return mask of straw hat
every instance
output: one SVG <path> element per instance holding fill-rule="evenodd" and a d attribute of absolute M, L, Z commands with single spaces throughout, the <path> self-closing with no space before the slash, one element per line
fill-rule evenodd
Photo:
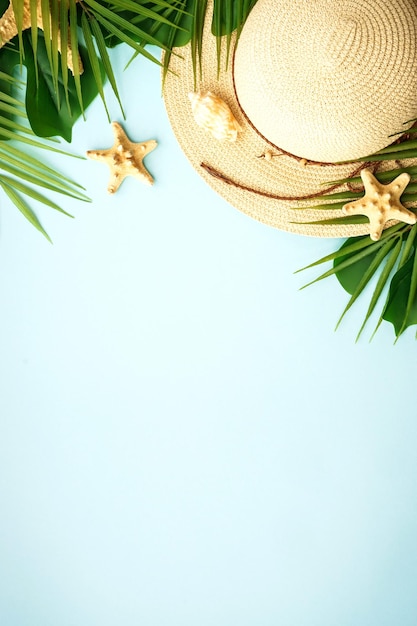
<path fill-rule="evenodd" d="M 334 181 L 350 176 L 358 168 L 358 163 L 338 165 L 334 162 L 353 160 L 380 150 L 392 142 L 391 134 L 409 128 L 403 124 L 417 116 L 417 3 L 413 0 L 267 0 L 258 0 L 245 23 L 228 69 L 217 75 L 216 40 L 211 34 L 211 22 L 206 24 L 203 40 L 202 75 L 197 91 L 214 93 L 228 104 L 241 128 L 236 142 L 220 142 L 195 124 L 188 94 L 195 91 L 191 48 L 180 48 L 178 56 L 173 56 L 164 91 L 167 112 L 176 137 L 191 163 L 209 185 L 239 210 L 268 225 L 300 234 L 327 237 L 344 237 L 369 233 L 368 225 L 316 225 L 305 223 L 335 216 L 341 212 L 323 212 L 309 208 L 297 212 L 294 208 L 314 206 L 320 193 Z M 209 0 L 209 22 L 212 14 Z"/>

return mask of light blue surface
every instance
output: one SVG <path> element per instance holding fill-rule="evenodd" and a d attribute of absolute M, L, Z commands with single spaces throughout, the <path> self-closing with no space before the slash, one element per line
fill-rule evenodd
<path fill-rule="evenodd" d="M 150 189 L 129 178 L 114 197 L 107 194 L 108 168 L 99 162 L 56 158 L 57 166 L 85 185 L 93 204 L 65 201 L 64 208 L 77 217 L 73 220 L 40 208 L 38 212 L 55 245 L 51 246 L 2 197 L 0 252 L 0 624 L 8 626 L 412 626 L 417 623 L 417 415 L 415 397 L 416 345 L 412 329 L 394 346 L 391 325 L 383 325 L 371 345 L 366 334 L 356 346 L 354 340 L 368 303 L 361 301 L 336 333 L 332 330 L 348 298 L 332 278 L 301 292 L 298 288 L 316 274 L 294 275 L 295 270 L 335 249 L 338 242 L 299 237 L 267 228 L 236 211 L 206 186 L 184 158 L 169 127 L 161 97 L 158 68 L 139 60 L 119 80 L 127 115 L 125 127 L 132 140 L 158 139 L 159 146 L 145 161 L 157 182 Z M 71 149 L 78 153 L 112 145 L 112 133 L 99 100 L 88 110 L 88 122 L 77 124 Z M 120 70 L 129 55 L 119 51 L 115 57 Z M 123 121 L 112 100 L 113 119 Z"/>

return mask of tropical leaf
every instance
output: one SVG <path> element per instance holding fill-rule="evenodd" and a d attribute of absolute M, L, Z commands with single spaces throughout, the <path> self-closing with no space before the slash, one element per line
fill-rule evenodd
<path fill-rule="evenodd" d="M 244 23 L 249 13 L 258 0 L 239 0 L 233 2 L 229 0 L 214 0 L 212 23 L 212 33 L 217 37 L 217 47 L 218 71 L 220 71 L 221 45 L 221 38 L 226 37 L 226 55 L 225 68 L 228 69 L 232 37 L 232 33 L 237 30 L 237 36 L 239 36 Z"/>
<path fill-rule="evenodd" d="M 84 91 L 81 82 L 81 73 L 83 73 L 83 80 L 85 82 L 84 69 L 80 67 L 78 60 L 81 55 L 81 51 L 78 41 L 77 12 L 77 5 L 76 7 L 77 0 L 69 0 L 69 41 L 72 59 L 72 72 L 78 104 L 83 117 L 86 116 L 84 112 L 87 105 L 86 104 L 84 98 Z M 57 95 L 58 103 L 59 101 L 59 91 Z M 97 95 L 98 88 L 94 91 Z"/>
<path fill-rule="evenodd" d="M 364 276 L 373 264 L 376 257 L 387 243 L 384 239 L 384 244 L 376 246 L 372 245 L 368 246 L 366 254 L 363 252 L 349 252 L 337 257 L 334 261 L 333 266 L 335 270 L 335 274 L 342 287 L 351 295 L 356 292 Z M 341 252 L 351 246 L 353 238 L 349 238 L 340 249 Z M 348 259 L 351 263 L 347 264 Z M 369 237 L 364 238 L 369 240 Z"/>
<path fill-rule="evenodd" d="M 400 254 L 403 243 L 402 237 L 399 237 L 395 246 L 389 253 L 387 261 L 382 269 L 369 304 L 368 309 L 361 327 L 356 338 L 357 342 L 363 331 L 381 296 L 397 262 L 397 260 Z M 378 324 L 374 332 L 375 333 L 379 326 L 380 322 Z"/>
<path fill-rule="evenodd" d="M 196 89 L 197 77 L 201 80 L 202 78 L 202 51 L 203 33 L 207 8 L 207 0 L 194 0 L 193 19 L 191 33 L 191 43 L 192 59 L 194 78 L 194 89 Z"/>
<path fill-rule="evenodd" d="M 70 140 L 70 120 L 75 120 L 82 114 L 91 99 L 85 92 L 100 94 L 109 117 L 104 95 L 104 77 L 108 78 L 116 97 L 121 104 L 107 48 L 120 43 L 128 44 L 134 51 L 159 64 L 159 60 L 146 49 L 147 45 L 155 45 L 165 50 L 164 72 L 167 71 L 173 48 L 187 43 L 191 40 L 195 76 L 201 75 L 202 36 L 207 10 L 207 0 L 82 0 L 41 0 L 43 33 L 37 29 L 37 0 L 28 0 L 31 11 L 30 30 L 31 36 L 23 32 L 23 0 L 13 0 L 18 36 L 18 48 L 28 68 L 28 92 L 31 96 L 36 92 L 39 103 L 53 102 L 53 120 L 37 104 L 28 99 L 28 115 L 35 132 L 48 137 L 54 132 Z M 220 60 L 221 38 L 226 36 L 229 51 L 232 31 L 240 29 L 256 0 L 215 0 L 212 18 L 212 29 L 217 39 Z M 84 72 L 78 62 L 79 55 L 84 63 L 88 58 L 88 68 L 84 66 Z M 86 47 L 80 48 L 81 33 Z M 92 82 L 95 86 L 93 90 L 88 87 Z M 61 99 L 66 103 L 61 108 Z M 31 50 L 27 47 L 29 39 Z"/>
<path fill-rule="evenodd" d="M 141 28 L 141 23 L 154 20 L 155 34 L 162 25 L 171 32 L 180 31 L 179 17 L 184 10 L 184 2 L 169 2 L 158 0 L 152 3 L 146 0 L 114 0 L 114 2 L 87 0 L 81 5 L 77 0 L 40 0 L 42 11 L 42 30 L 38 30 L 37 18 L 38 0 L 28 0 L 31 12 L 30 21 L 23 21 L 23 0 L 12 0 L 17 34 L 10 47 L 0 49 L 0 187 L 21 212 L 39 231 L 48 236 L 28 202 L 33 200 L 64 213 L 60 206 L 38 191 L 38 187 L 85 201 L 89 200 L 74 182 L 44 164 L 44 160 L 39 159 L 6 140 L 14 139 L 21 144 L 61 152 L 58 148 L 33 140 L 33 132 L 42 137 L 54 137 L 58 135 L 70 142 L 73 125 L 96 95 L 100 94 L 107 110 L 104 94 L 104 81 L 107 77 L 121 106 L 115 78 L 108 53 L 109 32 L 116 43 L 124 42 L 149 59 L 159 62 L 144 47 L 149 44 L 165 45 L 148 30 Z M 18 63 L 24 64 L 27 70 L 25 103 L 17 100 L 14 93 L 20 81 L 13 76 L 13 70 Z M 0 16 L 8 7 L 8 0 L 0 0 Z M 82 35 L 86 47 L 79 44 Z M 25 121 L 21 124 L 17 121 L 19 117 Z"/>
<path fill-rule="evenodd" d="M 165 2 L 136 0 L 133 4 L 125 5 L 122 0 L 113 3 L 104 3 L 106 7 L 110 7 L 118 17 L 136 26 L 142 32 L 142 36 L 130 35 L 143 46 L 152 42 L 167 51 L 171 51 L 173 46 L 167 45 L 172 33 L 181 38 L 181 32 L 186 40 L 176 39 L 174 45 L 183 45 L 189 41 L 189 29 L 183 26 L 182 18 L 189 15 L 187 8 L 190 0 L 172 0 Z M 120 39 L 109 33 L 106 39 L 107 46 L 112 47 L 120 43 Z M 120 22 L 120 29 L 124 31 L 124 26 Z M 130 10 L 125 10 L 128 5 Z"/>
<path fill-rule="evenodd" d="M 71 108 L 69 96 L 68 83 L 69 73 L 68 60 L 69 30 L 70 29 L 69 22 L 69 5 L 68 0 L 61 0 L 60 5 L 60 13 L 59 17 L 60 25 L 60 53 L 61 69 L 62 85 L 65 96 L 65 101 L 69 112 L 71 115 Z M 33 31 L 32 33 L 32 45 L 35 59 L 37 59 L 37 52 L 34 46 L 34 42 Z M 36 70 L 37 68 L 37 62 L 36 65 Z"/>
<path fill-rule="evenodd" d="M 6 176 L 0 172 L 0 186 L 13 203 L 29 221 L 33 225 L 49 239 L 48 236 L 25 197 L 30 198 L 44 205 L 71 217 L 65 210 L 49 198 L 37 191 L 35 187 L 42 187 L 58 194 L 84 201 L 91 201 L 77 187 L 73 181 L 67 182 L 66 176 L 57 181 L 59 173 L 55 171 L 52 175 L 44 166 L 43 162 L 33 157 L 28 157 L 25 153 L 21 153 L 21 158 L 15 162 L 9 155 L 7 159 L 7 152 L 0 155 L 0 169 L 9 172 L 14 177 Z"/>
<path fill-rule="evenodd" d="M 5 176 L 1 176 L 1 181 L 5 184 L 14 189 L 21 192 L 26 195 L 59 212 L 69 217 L 74 217 L 59 206 L 53 201 L 48 198 L 31 187 L 22 183 L 21 181 Z"/>
<path fill-rule="evenodd" d="M 394 327 L 397 339 L 409 326 L 417 324 L 417 299 L 416 295 L 417 275 L 417 255 L 415 249 L 413 253 L 402 267 L 395 274 L 391 282 L 387 304 L 382 316 L 386 320 L 392 323 Z"/>
<path fill-rule="evenodd" d="M 378 242 L 374 242 L 367 236 L 360 237 L 353 237 L 347 240 L 339 249 L 304 267 L 294 272 L 297 273 L 310 269 L 319 265 L 333 261 L 339 258 L 364 249 L 374 245 L 378 245 Z M 404 224 L 397 224 L 389 228 L 388 228 L 382 233 L 380 241 L 385 239 L 391 236 L 398 231 L 404 228 Z M 317 282 L 317 278 L 314 282 Z"/>
<path fill-rule="evenodd" d="M 3 49 L 0 57 L 0 186 L 5 194 L 33 226 L 49 239 L 47 234 L 27 200 L 33 200 L 68 215 L 58 204 L 39 192 L 36 188 L 40 188 L 83 201 L 89 201 L 88 197 L 83 193 L 82 188 L 70 179 L 46 164 L 44 159 L 29 154 L 27 148 L 21 149 L 18 145 L 31 147 L 38 151 L 52 151 L 58 153 L 69 154 L 54 145 L 41 142 L 33 137 L 33 132 L 29 126 L 24 103 L 15 97 L 15 93 L 20 91 L 22 86 L 21 81 L 13 75 L 13 69 L 19 61 L 19 56 L 15 50 L 9 49 Z M 19 117 L 24 123 L 16 122 Z M 27 37 L 29 33 L 24 33 L 23 38 Z M 25 55 L 26 62 L 29 57 Z"/>
<path fill-rule="evenodd" d="M 44 205 L 71 217 L 73 217 L 63 209 L 58 204 L 39 192 L 35 188 L 23 183 L 22 180 L 28 181 L 31 185 L 48 189 L 62 195 L 73 197 L 79 200 L 90 201 L 87 197 L 76 189 L 74 183 L 69 183 L 60 184 L 51 176 L 51 182 L 48 182 L 48 177 L 42 169 L 42 162 L 38 160 L 38 176 L 31 175 L 29 165 L 26 160 L 26 156 L 23 152 L 23 158 L 18 163 L 18 167 L 12 167 L 10 158 L 4 163 L 0 158 L 0 169 L 7 171 L 15 176 L 12 178 L 0 172 L 0 186 L 12 202 L 33 226 L 43 234 L 49 240 L 51 239 L 41 224 L 35 213 L 25 198 L 30 198 Z"/>
<path fill-rule="evenodd" d="M 14 68 L 19 59 L 17 52 L 8 49 L 4 49 L 1 54 L 0 61 L 0 98 L 4 107 L 8 105 L 12 108 L 7 110 L 3 108 L 2 115 L 12 120 L 18 117 L 26 117 L 25 107 L 24 103 L 16 98 L 15 94 L 19 92 L 22 85 L 13 75 Z M 1 131 L 1 123 L 0 125 L 0 140 L 6 137 Z"/>
<path fill-rule="evenodd" d="M 56 91 L 54 78 L 51 74 L 51 69 L 45 46 L 45 40 L 42 34 L 39 34 L 37 57 L 38 72 L 36 72 L 30 33 L 24 33 L 25 57 L 24 62 L 27 68 L 26 109 L 29 121 L 34 132 L 41 137 L 50 137 L 59 135 L 69 142 L 71 141 L 73 125 L 83 112 L 96 96 L 98 92 L 97 82 L 87 49 L 79 46 L 79 53 L 82 59 L 84 70 L 79 79 L 82 95 L 81 97 L 75 76 L 69 74 L 65 86 L 62 77 L 62 69 L 58 68 L 58 87 Z M 100 76 L 105 76 L 98 60 Z"/>
<path fill-rule="evenodd" d="M 38 230 L 50 241 L 49 237 L 26 198 L 30 198 L 68 216 L 72 217 L 55 202 L 46 196 L 37 191 L 35 187 L 41 187 L 65 196 L 72 197 L 78 200 L 89 201 L 88 197 L 80 190 L 80 186 L 58 172 L 54 169 L 49 167 L 41 160 L 27 154 L 8 142 L 2 141 L 0 145 L 0 169 L 13 175 L 13 178 L 0 172 L 0 186 L 12 202 L 33 226 Z M 43 145 L 43 149 L 48 149 L 48 145 Z"/>
<path fill-rule="evenodd" d="M 295 216 L 300 210 L 311 209 L 324 212 L 333 211 L 340 211 L 339 215 L 336 214 L 329 218 L 318 219 L 305 222 L 296 221 L 293 223 L 307 223 L 313 225 L 346 225 L 361 224 L 369 222 L 368 217 L 361 215 L 343 215 L 342 210 L 345 204 L 351 201 L 362 197 L 364 192 L 362 179 L 357 176 L 334 181 L 327 181 L 324 185 L 333 187 L 348 184 L 348 188 L 340 191 L 324 193 L 321 197 L 324 200 L 319 204 L 312 206 L 293 207 Z M 381 183 L 386 184 L 392 181 L 399 175 L 407 172 L 410 176 L 410 181 L 401 197 L 401 203 L 406 204 L 417 203 L 417 166 L 409 166 L 397 167 L 380 173 L 377 170 L 374 175 Z M 355 189 L 351 187 L 356 185 L 360 185 L 361 189 Z"/>
<path fill-rule="evenodd" d="M 83 34 L 90 63 L 96 85 L 106 111 L 109 122 L 111 121 L 110 115 L 107 106 L 104 93 L 103 74 L 100 61 L 95 46 L 91 29 L 90 24 L 85 12 L 83 12 L 81 20 Z"/>
<path fill-rule="evenodd" d="M 373 241 L 368 237 L 351 238 L 345 241 L 338 250 L 307 266 L 303 270 L 332 261 L 334 266 L 303 287 L 303 288 L 330 276 L 335 275 L 341 285 L 351 296 L 337 324 L 337 329 L 343 317 L 362 293 L 374 274 L 378 276 L 363 323 L 357 335 L 358 339 L 385 290 L 389 286 L 387 297 L 374 334 L 383 320 L 391 321 L 397 338 L 410 326 L 417 323 L 417 258 L 415 242 L 417 235 L 417 225 L 411 226 L 399 223 L 384 231 L 379 241 Z"/>
<path fill-rule="evenodd" d="M 12 5 L 16 23 L 19 42 L 19 47 L 22 56 L 23 47 L 22 43 L 23 21 L 23 2 L 20 0 L 11 0 L 11 7 Z M 33 2 L 33 0 L 30 1 Z"/>
<path fill-rule="evenodd" d="M 144 46 L 137 41 L 142 41 L 145 34 L 142 30 L 137 28 L 133 23 L 125 19 L 113 11 L 102 5 L 94 0 L 84 0 L 93 11 L 98 22 L 111 34 L 116 37 L 119 43 L 122 42 L 127 44 L 143 56 L 161 66 L 160 61 L 147 51 Z M 146 37 L 146 43 L 153 44 L 159 43 L 151 37 Z"/>
<path fill-rule="evenodd" d="M 231 46 L 231 37 L 233 32 L 237 30 L 237 37 L 239 36 L 244 23 L 250 11 L 256 3 L 257 0 L 238 0 L 234 2 L 227 0 L 214 0 L 211 22 L 211 29 L 213 34 L 216 38 L 217 56 L 217 67 L 219 75 L 221 68 L 222 48 L 223 38 L 226 42 L 226 49 L 225 70 L 228 68 Z M 198 75 L 201 81 L 202 55 L 203 51 L 202 47 L 203 31 L 207 9 L 207 4 L 206 0 L 195 0 L 193 14 L 192 37 L 191 37 L 193 57 L 195 83 Z"/>
<path fill-rule="evenodd" d="M 13 186 L 8 184 L 4 179 L 0 177 L 0 185 L 3 190 L 7 195 L 13 203 L 20 211 L 29 222 L 39 231 L 52 243 L 51 239 L 45 230 L 34 212 L 24 199 L 17 193 Z"/>
<path fill-rule="evenodd" d="M 385 184 L 390 182 L 400 174 L 406 172 L 410 174 L 412 180 L 417 180 L 417 166 L 413 165 L 406 165 L 399 167 L 397 166 L 391 169 L 381 172 L 378 171 L 374 174 L 379 181 Z M 363 186 L 362 180 L 360 176 L 356 176 L 343 179 L 336 180 L 325 183 L 325 185 L 341 185 L 347 183 L 354 185 L 360 184 L 359 185 Z"/>
<path fill-rule="evenodd" d="M 350 244 L 351 240 L 348 240 L 349 246 L 344 244 L 337 252 L 327 256 L 299 271 L 306 269 L 330 260 L 334 260 L 333 267 L 302 287 L 303 289 L 319 281 L 342 272 L 353 266 L 370 256 L 374 255 L 376 251 L 386 243 L 386 238 L 382 238 L 377 242 L 373 242 L 368 236 L 369 245 L 355 247 L 354 245 Z M 350 280 L 349 293 L 355 289 L 356 283 L 356 267 L 353 268 L 354 275 Z M 345 274 L 344 281 L 349 284 Z"/>
<path fill-rule="evenodd" d="M 351 297 L 348 302 L 336 326 L 337 329 L 344 316 L 361 294 L 375 273 L 381 266 L 385 258 L 392 250 L 395 245 L 399 240 L 401 248 L 401 239 L 391 237 L 381 246 L 371 254 L 362 258 L 356 263 L 350 265 L 339 272 L 336 264 L 336 275 L 339 281 L 346 290 L 351 293 Z"/>
<path fill-rule="evenodd" d="M 107 51 L 106 45 L 103 33 L 99 24 L 94 16 L 88 16 L 88 22 L 92 35 L 94 36 L 102 65 L 104 71 L 118 102 L 124 118 L 125 116 L 122 103 L 120 98 L 116 81 L 109 55 Z M 103 103 L 104 101 L 104 95 L 103 98 Z"/>
<path fill-rule="evenodd" d="M 148 25 L 151 33 L 160 41 L 165 52 L 163 56 L 163 86 L 169 67 L 174 47 L 181 47 L 189 43 L 191 36 L 193 20 L 193 14 L 188 10 L 190 7 L 190 0 L 186 3 L 180 0 L 176 4 L 174 1 L 173 5 L 177 10 L 172 14 L 172 8 L 166 12 L 166 18 L 168 15 L 175 25 L 175 27 L 169 26 L 155 22 Z M 132 58 L 132 60 L 136 57 L 136 52 Z"/>
<path fill-rule="evenodd" d="M 142 2 L 131 0 L 116 0 L 112 3 L 95 0 L 85 0 L 85 4 L 91 13 L 112 38 L 106 39 L 109 45 L 115 45 L 121 43 L 125 43 L 150 60 L 160 65 L 160 61 L 145 49 L 145 45 L 155 45 L 165 48 L 164 44 L 151 34 L 140 27 L 137 18 L 155 20 L 157 24 L 164 24 L 174 28 L 180 28 L 176 24 L 165 17 L 160 11 L 149 8 L 149 2 Z M 175 6 L 162 2 L 162 6 L 175 9 Z M 160 2 L 154 4 L 161 6 Z"/>
<path fill-rule="evenodd" d="M 164 69 L 166 73 L 173 49 L 191 42 L 195 75 L 201 74 L 201 64 L 203 29 L 207 11 L 207 0 L 54 0 L 24 0 L 30 9 L 30 20 L 23 16 L 23 0 L 12 0 L 16 35 L 8 48 L 2 47 L 6 42 L 0 40 L 0 171 L 0 187 L 22 213 L 41 233 L 47 235 L 26 199 L 30 199 L 65 213 L 57 204 L 38 191 L 37 187 L 64 194 L 84 201 L 88 199 L 74 182 L 46 166 L 42 160 L 30 155 L 24 146 L 61 152 L 59 148 L 38 141 L 32 136 L 51 137 L 60 136 L 71 142 L 73 125 L 96 95 L 100 95 L 109 119 L 110 115 L 105 98 L 104 81 L 108 80 L 122 109 L 115 77 L 108 52 L 109 47 L 122 43 L 129 45 L 136 55 L 140 54 L 160 65 L 159 60 L 146 49 L 149 44 L 165 50 Z M 218 41 L 219 59 L 221 52 L 221 38 L 226 38 L 228 57 L 233 30 L 240 31 L 248 12 L 257 0 L 215 0 L 212 21 L 212 30 Z M 18 63 L 26 66 L 26 98 L 24 103 L 16 98 L 15 91 L 20 81 L 13 76 L 13 70 Z M 0 16 L 9 6 L 8 0 L 0 0 Z M 42 11 L 42 23 L 38 25 L 38 11 L 39 1 Z M 22 148 L 16 147 L 14 140 L 21 144 Z"/>
<path fill-rule="evenodd" d="M 56 170 L 48 167 L 40 159 L 31 156 L 9 143 L 3 142 L 0 148 L 0 169 L 9 173 L 14 174 L 17 178 L 52 191 L 60 193 L 79 200 L 88 201 L 88 199 L 82 192 L 82 187 Z M 42 145 L 42 149 L 48 149 L 48 145 Z"/>
<path fill-rule="evenodd" d="M 147 32 L 160 42 L 160 47 L 165 50 L 165 55 L 171 56 L 174 47 L 181 47 L 189 43 L 191 35 L 191 28 L 193 16 L 190 10 L 192 7 L 190 0 L 172 0 L 169 8 L 160 9 L 164 17 L 171 22 L 169 25 L 153 19 L 144 20 L 141 24 L 141 29 Z M 142 41 L 143 45 L 146 42 Z"/>

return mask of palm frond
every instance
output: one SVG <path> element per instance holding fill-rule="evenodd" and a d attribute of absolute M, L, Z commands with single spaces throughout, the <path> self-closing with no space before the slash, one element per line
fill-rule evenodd
<path fill-rule="evenodd" d="M 69 37 L 71 53 L 73 61 L 73 66 L 72 70 L 75 84 L 78 101 L 83 117 L 85 117 L 83 98 L 80 76 L 81 72 L 80 66 L 78 62 L 79 54 L 78 31 L 77 20 L 77 13 L 76 0 L 69 0 L 69 25 L 70 35 Z"/>
<path fill-rule="evenodd" d="M 163 68 L 162 87 L 164 87 L 165 81 L 168 71 L 174 47 L 183 45 L 189 41 L 189 21 L 191 18 L 191 14 L 177 10 L 172 18 L 175 24 L 176 28 L 167 29 L 157 23 L 154 23 L 153 28 L 153 35 L 165 33 L 165 38 L 166 50 L 163 59 Z M 182 7 L 182 2 L 176 4 Z M 184 24 L 184 17 L 188 21 Z"/>
<path fill-rule="evenodd" d="M 52 241 L 48 234 L 43 227 L 36 215 L 32 209 L 28 204 L 13 187 L 0 177 L 0 185 L 3 190 L 7 195 L 13 203 L 30 223 L 48 239 L 52 244 Z"/>
<path fill-rule="evenodd" d="M 0 187 L 4 193 L 33 226 L 49 239 L 49 237 L 29 203 L 30 199 L 65 214 L 70 215 L 56 203 L 37 189 L 43 189 L 82 201 L 89 201 L 82 187 L 46 164 L 44 157 L 40 158 L 29 153 L 28 146 L 38 152 L 51 151 L 69 156 L 68 152 L 63 150 L 51 143 L 42 142 L 35 138 L 33 131 L 29 128 L 24 102 L 4 91 L 0 91 L 0 167 Z M 7 84 L 16 87 L 20 86 L 20 81 L 2 71 L 2 85 Z M 16 116 L 21 119 L 22 123 L 15 122 Z"/>
<path fill-rule="evenodd" d="M 35 60 L 37 57 L 38 30 L 37 11 L 37 0 L 30 0 L 30 25 L 32 42 Z M 35 64 L 36 79 L 38 78 L 37 69 L 37 64 Z M 22 41 L 20 38 L 20 49 L 22 49 Z"/>
<path fill-rule="evenodd" d="M 207 0 L 195 0 L 193 19 L 191 35 L 191 42 L 192 60 L 194 76 L 194 88 L 196 88 L 197 75 L 202 80 L 202 53 L 203 31 L 205 23 L 207 8 Z"/>
<path fill-rule="evenodd" d="M 106 46 L 104 36 L 99 24 L 94 16 L 89 16 L 89 25 L 91 29 L 91 32 L 94 37 L 105 73 L 118 102 L 124 118 L 125 116 L 115 77 L 109 55 Z"/>
<path fill-rule="evenodd" d="M 13 11 L 15 17 L 17 34 L 19 39 L 19 47 L 22 56 L 23 49 L 22 40 L 22 35 L 24 28 L 24 5 L 21 1 L 17 0 L 11 0 L 11 7 Z"/>
<path fill-rule="evenodd" d="M 96 95 L 100 96 L 110 121 L 110 109 L 105 97 L 105 82 L 107 79 L 124 116 L 123 109 L 108 49 L 120 43 L 130 46 L 134 52 L 133 58 L 139 54 L 162 66 L 161 61 L 148 50 L 148 46 L 156 46 L 165 51 L 163 66 L 165 74 L 175 48 L 191 41 L 195 76 L 201 75 L 201 61 L 204 23 L 207 17 L 212 20 L 213 33 L 218 37 L 218 50 L 220 59 L 222 37 L 226 36 L 227 58 L 230 50 L 232 32 L 240 29 L 255 0 L 215 0 L 214 16 L 207 16 L 208 0 L 10 0 L 10 6 L 0 20 L 8 23 L 7 35 L 0 42 L 0 185 L 3 191 L 34 226 L 47 235 L 27 201 L 33 200 L 60 211 L 59 205 L 48 199 L 38 188 L 86 201 L 88 199 L 74 181 L 59 175 L 43 163 L 43 159 L 28 154 L 32 150 L 65 152 L 51 143 L 40 142 L 36 137 L 62 137 L 70 142 L 73 125 L 80 115 L 85 117 L 85 110 Z M 23 103 L 10 92 L 20 83 L 12 73 L 18 63 L 26 67 L 26 99 Z"/>
<path fill-rule="evenodd" d="M 71 107 L 69 95 L 69 89 L 68 76 L 69 72 L 68 61 L 68 45 L 69 23 L 69 7 L 68 0 L 61 0 L 60 5 L 60 16 L 59 14 L 60 32 L 61 72 L 63 89 L 64 90 L 65 100 L 68 110 L 71 116 Z M 37 55 L 34 49 L 35 59 Z M 33 41 L 33 35 L 32 37 L 32 43 Z"/>
<path fill-rule="evenodd" d="M 89 21 L 84 11 L 81 20 L 82 30 L 83 34 L 92 69 L 100 97 L 101 97 L 109 122 L 111 121 L 110 115 L 107 106 L 104 93 L 104 88 L 99 58 L 94 43 L 93 36 Z"/>

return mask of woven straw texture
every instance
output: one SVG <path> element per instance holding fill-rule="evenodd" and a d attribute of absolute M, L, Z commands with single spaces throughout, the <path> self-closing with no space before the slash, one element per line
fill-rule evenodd
<path fill-rule="evenodd" d="M 351 160 L 377 151 L 392 143 L 388 136 L 401 129 L 404 122 L 417 116 L 417 68 L 416 64 L 417 4 L 414 0 L 309 0 L 258 0 L 245 26 L 237 48 L 234 67 L 236 90 L 241 107 L 259 131 L 273 143 L 292 154 L 311 160 L 329 162 Z"/>
<path fill-rule="evenodd" d="M 188 94 L 195 90 L 191 53 L 190 47 L 180 48 L 177 56 L 173 56 L 171 66 L 172 72 L 167 75 L 164 91 L 165 106 L 174 132 L 184 152 L 193 166 L 209 185 L 231 204 L 249 216 L 269 226 L 304 235 L 320 237 L 346 237 L 366 234 L 370 231 L 367 224 L 346 224 L 328 225 L 307 223 L 341 216 L 340 211 L 319 211 L 312 208 L 318 201 L 310 200 L 274 199 L 261 194 L 269 194 L 291 198 L 315 193 L 326 188 L 326 183 L 350 176 L 358 164 L 321 166 L 308 164 L 304 165 L 294 158 L 282 154 L 269 160 L 260 157 L 270 150 L 274 154 L 278 153 L 273 145 L 253 127 L 240 107 L 236 96 L 232 68 L 217 75 L 216 42 L 210 31 L 210 23 L 207 23 L 203 40 L 203 59 L 202 78 L 198 81 L 197 90 L 214 92 L 227 102 L 243 129 L 235 143 L 221 143 L 195 124 L 192 114 Z M 288 0 L 258 0 L 255 9 L 260 5 L 264 12 L 264 25 L 268 24 L 273 9 L 275 15 L 280 15 L 279 7 Z M 372 4 L 379 6 L 380 12 L 391 14 L 391 9 L 377 0 L 346 0 L 351 10 Z M 249 190 L 240 189 L 210 175 L 200 166 L 205 163 Z M 257 91 L 257 63 L 252 70 L 248 68 L 248 83 Z M 261 29 L 252 40 L 260 50 L 264 42 L 263 33 Z M 415 43 L 417 38 L 414 33 L 411 48 L 415 51 L 410 63 L 417 76 Z M 413 4 L 405 0 L 390 0 L 390 6 L 409 7 Z M 297 31 L 297 46 L 302 42 L 302 26 Z M 333 6 L 333 0 L 320 0 L 320 5 Z M 252 18 L 252 12 L 242 32 L 243 38 Z M 401 79 L 397 76 L 398 82 L 397 93 L 401 92 Z M 209 0 L 208 16 L 211 16 L 212 0 Z M 311 6 L 317 3 L 303 0 L 303 4 Z M 309 106 L 314 107 L 315 101 L 313 95 Z M 379 85 L 379 93 L 383 93 L 385 86 Z M 389 64 L 389 59 L 380 61 Z M 378 118 L 371 123 L 378 124 Z M 280 17 L 285 21 L 285 14 Z M 274 21 L 279 24 L 279 17 Z"/>

